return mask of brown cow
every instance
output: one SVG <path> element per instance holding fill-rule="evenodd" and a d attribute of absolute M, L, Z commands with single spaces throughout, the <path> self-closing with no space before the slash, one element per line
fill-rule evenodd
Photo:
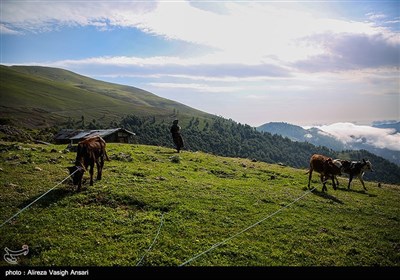
<path fill-rule="evenodd" d="M 104 167 L 104 158 L 109 159 L 106 152 L 106 142 L 99 136 L 93 136 L 95 137 L 88 138 L 78 143 L 76 160 L 75 161 L 75 166 L 69 167 L 68 168 L 73 179 L 73 184 L 78 185 L 77 192 L 81 189 L 83 175 L 86 170 L 90 167 L 89 171 L 90 175 L 90 186 L 93 186 L 93 174 L 94 164 L 96 164 L 97 170 L 97 180 L 101 180 L 103 165 Z"/>
<path fill-rule="evenodd" d="M 322 191 L 327 191 L 326 185 L 326 181 L 330 178 L 332 180 L 332 184 L 335 191 L 337 189 L 336 186 L 334 179 L 334 175 L 341 175 L 341 167 L 340 163 L 334 163 L 331 158 L 322 155 L 316 154 L 314 154 L 310 159 L 310 168 L 308 172 L 305 174 L 309 173 L 308 189 L 309 187 L 310 189 L 310 183 L 312 176 L 312 172 L 315 171 L 319 173 L 320 174 L 320 178 L 323 185 Z"/>

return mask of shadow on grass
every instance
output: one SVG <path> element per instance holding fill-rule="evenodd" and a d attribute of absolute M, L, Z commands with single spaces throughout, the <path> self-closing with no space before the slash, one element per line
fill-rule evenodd
<path fill-rule="evenodd" d="M 316 195 L 325 199 L 329 199 L 333 201 L 334 202 L 341 204 L 344 204 L 341 200 L 334 196 L 329 194 L 326 192 L 319 191 L 316 189 L 311 192 Z M 308 189 L 306 188 L 305 188 L 306 190 Z"/>
<path fill-rule="evenodd" d="M 17 207 L 21 209 L 27 206 L 32 203 L 33 203 L 38 206 L 44 208 L 49 206 L 54 203 L 59 201 L 65 197 L 75 194 L 75 191 L 70 188 L 72 187 L 65 187 L 63 188 L 57 188 L 49 192 L 45 195 L 44 196 L 45 192 L 42 193 L 34 197 L 28 199 L 21 203 L 21 204 Z"/>
<path fill-rule="evenodd" d="M 350 188 L 349 190 L 347 187 L 337 187 L 338 190 L 344 191 L 357 193 L 365 195 L 368 195 L 370 197 L 375 197 L 378 195 L 374 194 L 371 194 L 364 190 L 365 189 L 361 190 L 355 190 Z"/>
<path fill-rule="evenodd" d="M 179 154 L 176 150 L 172 150 L 170 151 L 155 151 L 155 154 Z M 181 153 L 183 152 L 181 149 Z"/>

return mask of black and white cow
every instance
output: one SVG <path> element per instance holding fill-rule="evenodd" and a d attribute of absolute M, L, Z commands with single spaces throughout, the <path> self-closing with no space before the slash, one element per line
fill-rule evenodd
<path fill-rule="evenodd" d="M 340 162 L 342 165 L 342 172 L 348 174 L 349 176 L 348 189 L 350 189 L 350 185 L 354 177 L 358 177 L 363 186 L 364 190 L 367 190 L 364 183 L 363 178 L 364 173 L 367 171 L 373 171 L 372 165 L 370 161 L 368 160 L 363 159 L 362 161 L 352 161 L 336 159 L 332 162 Z M 337 177 L 336 181 L 338 185 Z"/>

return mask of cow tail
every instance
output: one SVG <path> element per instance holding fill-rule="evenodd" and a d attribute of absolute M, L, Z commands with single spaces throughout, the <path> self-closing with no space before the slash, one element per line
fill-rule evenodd
<path fill-rule="evenodd" d="M 104 154 L 107 161 L 110 161 L 109 156 L 108 158 L 107 152 L 108 151 L 104 150 Z"/>
<path fill-rule="evenodd" d="M 102 144 L 103 148 L 103 152 L 104 150 L 103 156 L 105 156 L 105 158 L 107 161 L 111 161 L 110 160 L 107 153 L 106 149 L 106 145 L 105 141 L 101 138 L 102 142 L 103 140 L 103 146 Z"/>

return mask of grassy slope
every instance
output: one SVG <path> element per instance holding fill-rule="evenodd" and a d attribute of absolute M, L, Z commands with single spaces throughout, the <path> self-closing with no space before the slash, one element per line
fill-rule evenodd
<path fill-rule="evenodd" d="M 5 67 L 0 65 L 0 74 L 1 80 L 0 84 L 1 110 L 0 116 L 4 118 L 12 118 L 18 126 L 36 127 L 65 121 L 70 117 L 78 121 L 83 114 L 88 122 L 94 119 L 107 124 L 128 114 L 147 116 L 151 115 L 167 117 L 173 115 L 174 109 L 178 111 L 181 118 L 190 118 L 195 115 L 204 118 L 210 118 L 210 115 L 173 101 L 159 97 L 149 92 L 136 88 L 94 80 L 62 69 L 44 67 L 22 66 Z"/>
<path fill-rule="evenodd" d="M 383 185 L 379 188 L 375 183 L 367 183 L 368 192 L 364 192 L 360 183 L 355 180 L 350 191 L 344 190 L 345 180 L 341 179 L 342 187 L 336 192 L 328 185 L 328 194 L 320 193 L 321 187 L 316 174 L 311 184 L 317 188 L 289 207 L 281 209 L 306 193 L 307 177 L 304 170 L 235 158 L 225 158 L 203 153 L 182 152 L 179 156 L 179 162 L 173 162 L 177 155 L 172 149 L 152 146 L 119 144 L 108 144 L 107 149 L 113 160 L 105 163 L 103 179 L 79 193 L 74 192 L 69 184 L 60 185 L 21 214 L 12 222 L 0 227 L 0 248 L 21 249 L 23 244 L 29 245 L 29 254 L 20 258 L 19 263 L 23 265 L 135 266 L 144 255 L 141 266 L 176 266 L 277 211 L 283 209 L 275 215 L 188 264 L 196 266 L 398 266 L 400 262 L 399 244 L 400 238 L 400 190 L 399 186 Z M 0 219 L 1 223 L 46 191 L 68 176 L 66 169 L 74 158 L 74 153 L 52 153 L 51 149 L 63 150 L 65 146 L 47 146 L 4 143 L 0 144 L 0 173 Z M 149 252 L 145 255 L 159 228 L 162 214 L 163 222 L 158 238 Z M 7 265 L 1 258 L 0 265 Z"/>

